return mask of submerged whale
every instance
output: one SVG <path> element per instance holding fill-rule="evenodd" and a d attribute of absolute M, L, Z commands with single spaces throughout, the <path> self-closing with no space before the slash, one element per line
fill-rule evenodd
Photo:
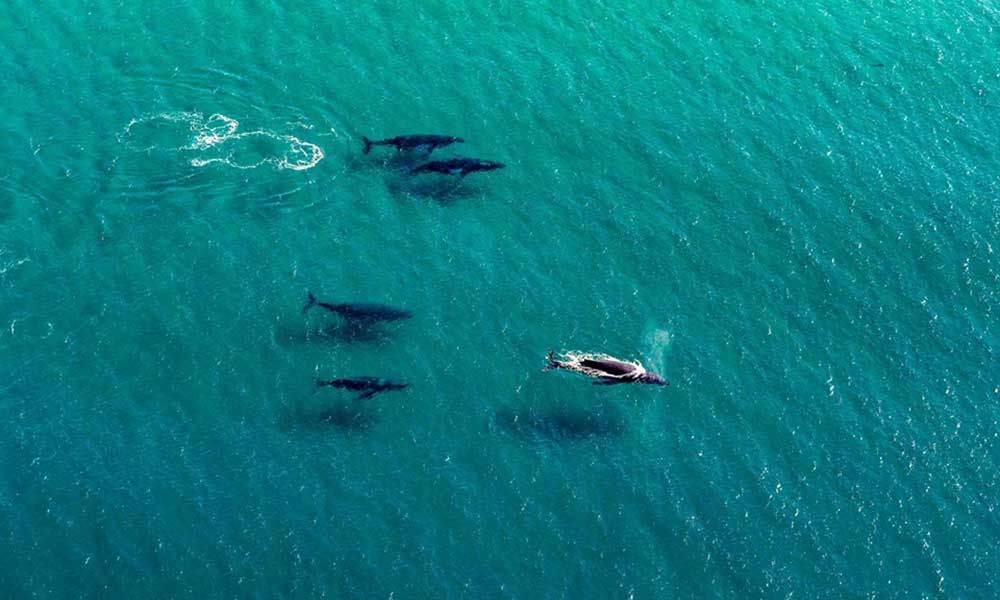
<path fill-rule="evenodd" d="M 378 146 L 382 145 L 393 146 L 399 151 L 408 150 L 418 150 L 423 151 L 429 154 L 437 148 L 446 146 L 456 143 L 464 143 L 464 139 L 458 137 L 450 136 L 427 134 L 418 134 L 416 135 L 405 135 L 374 141 L 366 137 L 362 136 L 364 144 L 363 154 L 368 154 L 373 146 Z"/>
<path fill-rule="evenodd" d="M 432 161 L 419 166 L 411 170 L 409 174 L 418 174 L 428 172 L 432 172 L 463 177 L 472 172 L 489 171 L 506 167 L 503 163 L 487 160 L 467 158 L 454 158 L 437 161 Z"/>
<path fill-rule="evenodd" d="M 369 303 L 348 303 L 334 304 L 319 301 L 311 291 L 307 291 L 308 296 L 306 305 L 301 311 L 303 315 L 313 307 L 317 306 L 334 313 L 349 321 L 356 323 L 371 323 L 379 321 L 391 321 L 411 318 L 413 314 L 409 311 L 379 304 Z"/>
<path fill-rule="evenodd" d="M 347 378 L 328 380 L 316 380 L 317 388 L 327 387 L 331 387 L 359 392 L 361 393 L 354 400 L 364 400 L 384 392 L 401 390 L 409 387 L 409 383 L 394 381 L 377 377 L 361 376 L 362 377 Z"/>
<path fill-rule="evenodd" d="M 595 385 L 613 385 L 625 383 L 641 383 L 661 385 L 670 385 L 662 377 L 648 371 L 638 362 L 621 360 L 605 354 L 598 354 L 575 352 L 565 352 L 560 360 L 556 358 L 554 352 L 550 350 L 547 356 L 547 363 L 543 371 L 547 371 L 555 369 L 563 369 L 572 371 L 596 378 Z"/>

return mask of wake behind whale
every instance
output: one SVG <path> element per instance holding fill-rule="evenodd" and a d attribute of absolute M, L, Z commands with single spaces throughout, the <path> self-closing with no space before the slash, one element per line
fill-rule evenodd
<path fill-rule="evenodd" d="M 324 158 L 324 152 L 319 146 L 290 135 L 277 133 L 263 129 L 241 132 L 239 121 L 218 113 L 206 117 L 200 112 L 166 112 L 132 119 L 118 137 L 119 141 L 132 150 L 140 152 L 160 151 L 184 156 L 190 165 L 197 167 L 219 164 L 243 170 L 269 165 L 275 168 L 299 171 L 311 169 Z"/>

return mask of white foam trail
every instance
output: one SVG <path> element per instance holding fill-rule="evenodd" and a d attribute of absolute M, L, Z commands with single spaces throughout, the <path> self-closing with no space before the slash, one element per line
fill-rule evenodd
<path fill-rule="evenodd" d="M 7 272 L 14 268 L 16 268 L 26 263 L 31 262 L 31 258 L 15 258 L 8 260 L 10 252 L 4 248 L 0 248 L 0 279 L 5 280 Z"/>
<path fill-rule="evenodd" d="M 235 134 L 239 126 L 239 122 L 224 115 L 218 114 L 213 114 L 206 121 L 201 121 L 200 116 L 195 113 L 200 118 L 191 121 L 191 130 L 195 135 L 194 143 L 182 149 L 198 150 L 210 148 L 231 139 L 240 137 Z"/>
<path fill-rule="evenodd" d="M 291 143 L 289 155 L 299 155 L 303 158 L 294 162 L 288 160 L 288 154 L 279 164 L 279 168 L 288 168 L 294 170 L 306 170 L 311 168 L 324 158 L 324 154 L 321 148 L 314 144 L 300 140 L 292 136 L 285 136 Z"/>
<path fill-rule="evenodd" d="M 312 168 L 325 157 L 323 150 L 315 144 L 304 141 L 292 135 L 285 135 L 263 130 L 238 132 L 240 124 L 236 119 L 217 113 L 206 118 L 199 112 L 170 112 L 132 119 L 118 137 L 119 141 L 135 151 L 163 150 L 173 152 L 202 152 L 210 150 L 226 152 L 223 156 L 198 156 L 188 159 L 191 166 L 202 167 L 213 164 L 221 164 L 240 169 L 253 169 L 266 165 L 272 165 L 276 168 L 303 171 Z M 262 137 L 279 142 L 279 146 L 285 150 L 253 162 L 240 161 L 238 142 Z M 187 141 L 178 146 L 168 146 L 157 143 L 143 145 L 133 130 L 136 126 L 146 124 L 159 130 L 164 125 L 178 124 L 177 130 L 169 133 L 177 137 L 179 142 Z"/>

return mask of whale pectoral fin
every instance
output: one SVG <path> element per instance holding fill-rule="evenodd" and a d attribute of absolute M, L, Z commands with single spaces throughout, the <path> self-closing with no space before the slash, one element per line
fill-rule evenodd
<path fill-rule="evenodd" d="M 358 395 L 354 400 L 364 400 L 368 399 L 372 397 L 382 390 L 370 390 Z"/>

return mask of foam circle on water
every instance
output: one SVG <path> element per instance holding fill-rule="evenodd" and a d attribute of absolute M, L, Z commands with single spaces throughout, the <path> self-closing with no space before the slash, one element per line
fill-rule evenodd
<path fill-rule="evenodd" d="M 239 169 L 253 169 L 267 165 L 280 169 L 301 171 L 311 169 L 324 158 L 323 150 L 315 144 L 301 140 L 295 136 L 277 133 L 263 129 L 239 133 L 240 122 L 223 114 L 213 114 L 207 117 L 197 112 L 169 112 L 132 119 L 119 137 L 120 141 L 134 151 L 161 151 L 183 153 L 200 153 L 187 159 L 192 166 L 201 167 L 213 164 L 220 164 Z"/>

